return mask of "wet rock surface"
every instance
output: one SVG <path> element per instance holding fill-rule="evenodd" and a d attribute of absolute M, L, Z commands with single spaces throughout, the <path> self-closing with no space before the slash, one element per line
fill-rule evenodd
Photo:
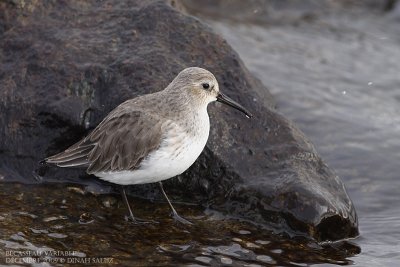
<path fill-rule="evenodd" d="M 207 68 L 215 74 L 223 91 L 254 113 L 254 119 L 248 121 L 242 114 L 219 104 L 210 104 L 211 129 L 209 141 L 204 152 L 196 163 L 184 174 L 167 182 L 166 189 L 179 199 L 202 203 L 222 212 L 268 226 L 276 231 L 312 237 L 318 240 L 333 240 L 357 235 L 357 215 L 341 181 L 321 159 L 304 136 L 292 123 L 273 111 L 273 101 L 267 89 L 246 70 L 238 56 L 223 39 L 195 18 L 185 15 L 167 3 L 158 1 L 80 2 L 29 2 L 1 2 L 0 43 L 1 48 L 0 87 L 0 178 L 5 181 L 16 181 L 24 183 L 51 182 L 75 182 L 87 184 L 99 191 L 108 191 L 110 186 L 86 176 L 84 171 L 49 168 L 37 165 L 40 160 L 65 148 L 77 141 L 100 121 L 107 113 L 124 100 L 143 94 L 162 90 L 184 67 L 197 66 Z M 131 187 L 133 193 L 152 198 L 157 193 L 151 185 Z"/>
<path fill-rule="evenodd" d="M 0 264 L 28 265 L 28 263 L 41 263 L 47 266 L 222 266 L 291 266 L 314 263 L 352 264 L 348 257 L 359 253 L 359 247 L 350 242 L 319 244 L 314 241 L 299 239 L 285 239 L 248 223 L 227 219 L 217 212 L 203 209 L 195 205 L 174 204 L 181 214 L 192 221 L 195 225 L 189 226 L 174 223 L 170 215 L 167 204 L 129 197 L 132 207 L 142 218 L 156 220 L 159 224 L 135 225 L 123 219 L 126 209 L 119 195 L 111 194 L 94 195 L 89 193 L 82 194 L 85 186 L 70 184 L 36 185 L 18 185 L 1 183 L 0 188 L 0 199 L 10 201 L 3 206 L 0 201 Z"/>

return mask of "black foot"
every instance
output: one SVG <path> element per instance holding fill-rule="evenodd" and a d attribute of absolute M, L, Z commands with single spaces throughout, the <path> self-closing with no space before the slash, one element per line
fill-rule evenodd
<path fill-rule="evenodd" d="M 193 225 L 193 223 L 180 216 L 178 213 L 172 213 L 172 216 L 174 220 L 183 224 L 188 225 Z"/>
<path fill-rule="evenodd" d="M 139 225 L 146 224 L 158 224 L 159 222 L 152 220 L 147 220 L 136 217 L 133 217 L 129 215 L 127 215 L 126 214 L 125 219 L 127 222 L 131 222 L 131 223 Z"/>
<path fill-rule="evenodd" d="M 159 182 L 160 188 L 161 190 L 170 207 L 172 211 L 172 216 L 174 219 L 174 220 L 186 225 L 191 225 L 193 224 L 189 221 L 178 215 L 178 214 L 170 201 L 163 188 L 162 182 L 161 181 Z"/>

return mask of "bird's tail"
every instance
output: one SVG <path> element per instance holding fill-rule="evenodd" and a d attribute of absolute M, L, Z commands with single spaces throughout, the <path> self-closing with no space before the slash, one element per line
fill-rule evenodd
<path fill-rule="evenodd" d="M 89 165 L 88 156 L 94 147 L 93 143 L 86 145 L 75 145 L 60 153 L 49 157 L 44 160 L 44 162 L 51 164 L 55 164 L 56 166 L 63 167 L 86 167 Z"/>

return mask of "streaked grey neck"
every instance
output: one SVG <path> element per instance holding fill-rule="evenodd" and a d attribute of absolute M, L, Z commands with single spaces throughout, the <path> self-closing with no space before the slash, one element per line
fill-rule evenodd
<path fill-rule="evenodd" d="M 197 95 L 189 93 L 190 88 L 183 88 L 188 91 L 182 91 L 182 88 L 177 89 L 169 85 L 166 89 L 160 92 L 164 100 L 163 114 L 172 119 L 176 122 L 190 131 L 198 131 L 197 127 L 205 127 L 209 127 L 209 119 L 207 111 L 207 107 L 208 103 L 204 99 L 197 97 Z"/>

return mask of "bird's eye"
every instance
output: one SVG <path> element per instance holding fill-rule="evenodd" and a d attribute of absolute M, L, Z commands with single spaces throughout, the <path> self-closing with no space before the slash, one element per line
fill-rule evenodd
<path fill-rule="evenodd" d="M 202 86 L 204 89 L 207 89 L 211 86 L 207 83 L 203 83 Z"/>

